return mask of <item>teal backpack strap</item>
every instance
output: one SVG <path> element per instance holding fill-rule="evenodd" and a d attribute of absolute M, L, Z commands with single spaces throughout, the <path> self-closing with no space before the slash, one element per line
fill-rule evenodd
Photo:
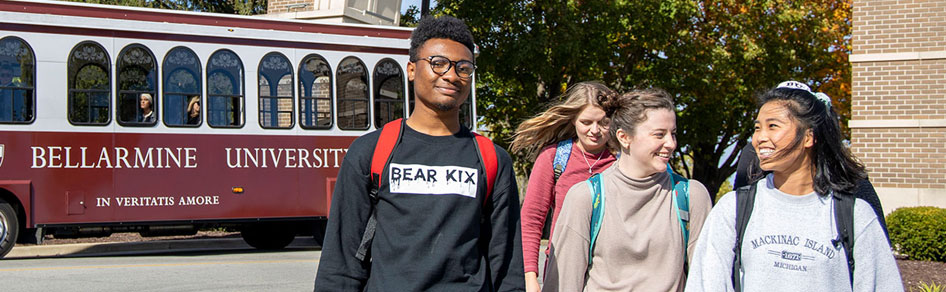
<path fill-rule="evenodd" d="M 673 186 L 673 191 L 671 195 L 677 216 L 678 221 L 680 225 L 683 236 L 683 247 L 684 257 L 686 260 L 687 251 L 687 247 L 689 240 L 689 201 L 688 186 L 689 184 L 687 179 L 673 172 L 668 164 L 667 171 L 671 178 L 671 182 Z"/>
<path fill-rule="evenodd" d="M 594 246 L 597 237 L 599 233 L 604 214 L 604 209 L 605 197 L 603 191 L 602 183 L 600 174 L 595 174 L 586 181 L 591 191 L 592 207 L 592 211 L 590 223 L 590 238 L 588 255 L 588 266 L 590 267 L 592 263 Z"/>
<path fill-rule="evenodd" d="M 557 146 L 553 163 L 554 181 L 556 182 L 563 173 L 569 159 L 573 141 L 572 139 L 568 139 L 559 142 Z"/>

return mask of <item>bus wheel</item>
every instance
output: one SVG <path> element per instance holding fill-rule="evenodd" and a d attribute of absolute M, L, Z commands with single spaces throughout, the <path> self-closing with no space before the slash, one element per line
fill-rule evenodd
<path fill-rule="evenodd" d="M 260 223 L 258 224 L 250 224 L 244 225 L 241 231 L 241 235 L 247 244 L 258 249 L 265 249 L 270 250 L 283 248 L 290 244 L 295 239 L 295 230 L 285 224 L 273 223 Z"/>
<path fill-rule="evenodd" d="M 2 199 L 0 199 L 0 258 L 4 257 L 7 253 L 11 251 L 17 239 L 19 224 L 15 210 L 9 203 Z"/>

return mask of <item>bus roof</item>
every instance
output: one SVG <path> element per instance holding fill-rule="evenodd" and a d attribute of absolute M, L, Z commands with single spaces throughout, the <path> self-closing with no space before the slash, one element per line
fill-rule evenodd
<path fill-rule="evenodd" d="M 187 11 L 94 4 L 59 1 L 18 1 L 0 1 L 0 11 L 66 16 L 102 18 L 163 23 L 185 24 L 234 28 L 273 30 L 292 32 L 316 33 L 355 36 L 375 37 L 401 39 L 409 39 L 412 28 L 356 24 L 345 24 L 321 23 L 309 21 L 268 18 L 263 17 Z"/>

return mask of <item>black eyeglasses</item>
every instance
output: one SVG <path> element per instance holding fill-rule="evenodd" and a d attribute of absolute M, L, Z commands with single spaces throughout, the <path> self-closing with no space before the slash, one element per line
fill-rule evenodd
<path fill-rule="evenodd" d="M 419 59 L 416 61 L 424 60 L 428 61 L 433 72 L 437 73 L 439 75 L 446 74 L 452 67 L 459 78 L 467 79 L 471 77 L 476 68 L 474 63 L 466 60 L 454 61 L 442 56 L 434 55 L 423 59 Z"/>

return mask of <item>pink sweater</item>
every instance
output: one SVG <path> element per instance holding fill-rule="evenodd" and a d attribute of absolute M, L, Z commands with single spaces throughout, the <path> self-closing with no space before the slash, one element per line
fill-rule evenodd
<path fill-rule="evenodd" d="M 562 207 L 566 193 L 573 185 L 589 178 L 589 164 L 593 164 L 590 170 L 595 173 L 605 170 L 615 161 L 615 157 L 607 151 L 597 154 L 588 154 L 581 151 L 576 141 L 573 145 L 568 162 L 564 171 L 556 183 L 554 179 L 553 164 L 557 143 L 544 147 L 537 157 L 530 175 L 528 185 L 521 212 L 521 228 L 524 263 L 525 272 L 538 272 L 538 255 L 542 231 L 549 207 L 554 206 L 552 221 L 552 226 L 554 226 Z"/>

